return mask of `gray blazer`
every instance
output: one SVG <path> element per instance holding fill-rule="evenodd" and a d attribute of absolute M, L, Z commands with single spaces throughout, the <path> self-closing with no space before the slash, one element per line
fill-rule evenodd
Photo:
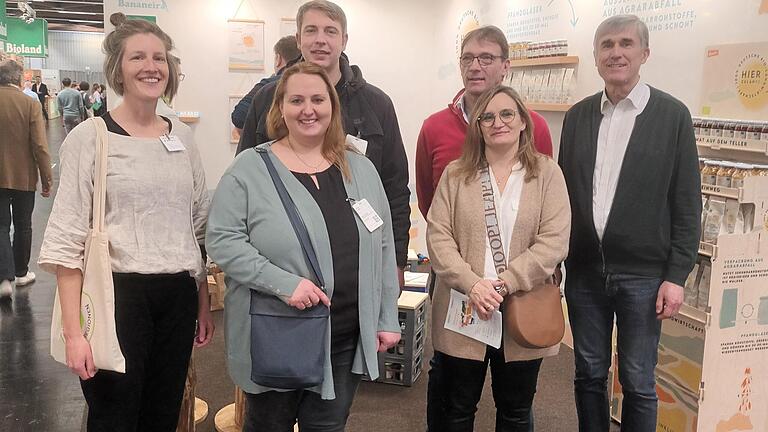
<path fill-rule="evenodd" d="M 311 279 L 312 274 L 302 254 L 300 245 L 264 163 L 255 150 L 247 150 L 238 155 L 221 179 L 212 202 L 207 227 L 206 248 L 211 257 L 226 272 L 225 325 L 229 373 L 234 382 L 245 391 L 253 394 L 274 390 L 254 384 L 250 379 L 250 325 L 249 306 L 251 289 L 288 299 L 302 278 Z M 397 301 L 399 290 L 389 203 L 378 175 L 372 163 L 364 156 L 347 150 L 352 180 L 345 182 L 348 197 L 360 200 L 366 198 L 385 223 L 371 234 L 356 215 L 359 236 L 359 302 L 360 335 L 352 369 L 354 373 L 366 373 L 374 379 L 378 377 L 376 332 L 381 331 L 400 332 L 397 314 Z M 324 218 L 313 197 L 273 153 L 269 142 L 257 147 L 266 149 L 306 225 L 317 254 L 329 296 L 332 297 L 334 285 L 332 256 Z M 326 339 L 325 375 L 323 384 L 310 390 L 320 393 L 323 399 L 335 399 L 330 358 L 330 324 Z"/>

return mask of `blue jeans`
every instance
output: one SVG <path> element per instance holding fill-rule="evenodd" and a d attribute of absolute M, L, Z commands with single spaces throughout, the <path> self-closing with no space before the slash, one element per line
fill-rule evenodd
<path fill-rule="evenodd" d="M 35 192 L 9 189 L 0 189 L 0 281 L 5 280 L 13 281 L 17 277 L 25 276 L 28 270 L 28 265 L 31 253 L 32 239 L 32 214 L 35 202 Z M 11 222 L 14 228 L 13 242 L 11 244 L 10 233 Z"/>
<path fill-rule="evenodd" d="M 618 373 L 623 392 L 621 431 L 644 432 L 656 431 L 657 413 L 657 400 L 654 371 L 657 361 L 657 350 L 662 323 L 656 317 L 655 306 L 661 279 L 624 274 L 608 274 L 603 276 L 598 272 L 581 271 L 577 269 L 567 273 L 565 294 L 574 341 L 576 371 L 575 376 L 575 394 L 580 432 L 608 432 L 610 423 L 607 378 L 611 362 L 611 341 L 614 314 L 616 318 L 618 351 Z"/>

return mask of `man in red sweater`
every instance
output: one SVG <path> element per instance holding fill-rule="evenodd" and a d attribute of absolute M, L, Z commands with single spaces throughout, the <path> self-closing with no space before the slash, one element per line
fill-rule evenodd
<path fill-rule="evenodd" d="M 416 185 L 419 208 L 425 219 L 431 204 L 434 193 L 444 169 L 452 161 L 460 157 L 471 114 L 479 97 L 487 90 L 500 85 L 509 67 L 509 47 L 505 36 L 501 30 L 494 26 L 484 26 L 468 33 L 462 43 L 460 67 L 464 87 L 456 96 L 448 107 L 428 117 L 424 122 L 417 141 L 416 160 Z M 430 361 L 427 403 L 427 432 L 438 432 L 448 430 L 445 413 L 444 398 L 449 397 L 443 389 L 440 370 L 442 366 L 440 358 L 436 355 Z M 530 111 L 533 122 L 534 145 L 540 153 L 552 156 L 552 145 L 550 131 L 544 118 L 534 111 Z"/>
<path fill-rule="evenodd" d="M 500 84 L 509 68 L 509 49 L 505 34 L 496 26 L 484 26 L 468 33 L 462 43 L 460 67 L 464 87 L 456 96 L 448 107 L 428 117 L 424 122 L 417 141 L 416 160 L 416 186 L 419 208 L 425 219 L 433 198 L 433 195 L 443 171 L 448 163 L 460 157 L 468 125 L 468 121 L 477 100 L 483 92 Z M 530 111 L 533 122 L 534 145 L 540 153 L 552 156 L 552 143 L 549 128 L 544 118 L 534 111 Z"/>

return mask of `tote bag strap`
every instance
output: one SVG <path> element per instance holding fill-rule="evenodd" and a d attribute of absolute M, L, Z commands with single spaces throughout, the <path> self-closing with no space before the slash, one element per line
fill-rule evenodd
<path fill-rule="evenodd" d="M 260 150 L 256 150 L 260 155 L 264 161 L 271 178 L 275 186 L 291 223 L 298 238 L 305 257 L 319 284 L 320 289 L 325 292 L 325 285 L 318 261 L 305 224 L 294 202 L 290 196 L 284 184 L 280 178 L 270 157 L 266 151 Z"/>
<path fill-rule="evenodd" d="M 108 150 L 107 127 L 103 119 L 99 117 L 93 117 L 91 120 L 97 132 L 96 149 L 94 183 L 92 217 L 92 228 L 94 232 L 102 232 L 105 228 L 105 213 L 106 191 L 107 158 Z"/>

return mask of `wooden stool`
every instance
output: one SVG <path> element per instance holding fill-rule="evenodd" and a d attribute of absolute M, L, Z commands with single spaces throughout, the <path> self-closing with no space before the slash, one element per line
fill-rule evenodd
<path fill-rule="evenodd" d="M 245 408 L 245 397 L 244 393 L 239 387 L 235 387 L 235 402 L 226 406 L 217 412 L 214 422 L 215 426 L 217 432 L 241 432 L 243 425 L 244 414 Z"/>
<path fill-rule="evenodd" d="M 195 390 L 197 381 L 196 376 L 196 371 L 194 357 L 194 349 L 189 365 L 179 417 L 179 420 L 176 431 L 179 432 L 195 432 L 195 426 L 205 420 L 208 414 L 208 404 L 201 399 L 195 397 Z"/>

